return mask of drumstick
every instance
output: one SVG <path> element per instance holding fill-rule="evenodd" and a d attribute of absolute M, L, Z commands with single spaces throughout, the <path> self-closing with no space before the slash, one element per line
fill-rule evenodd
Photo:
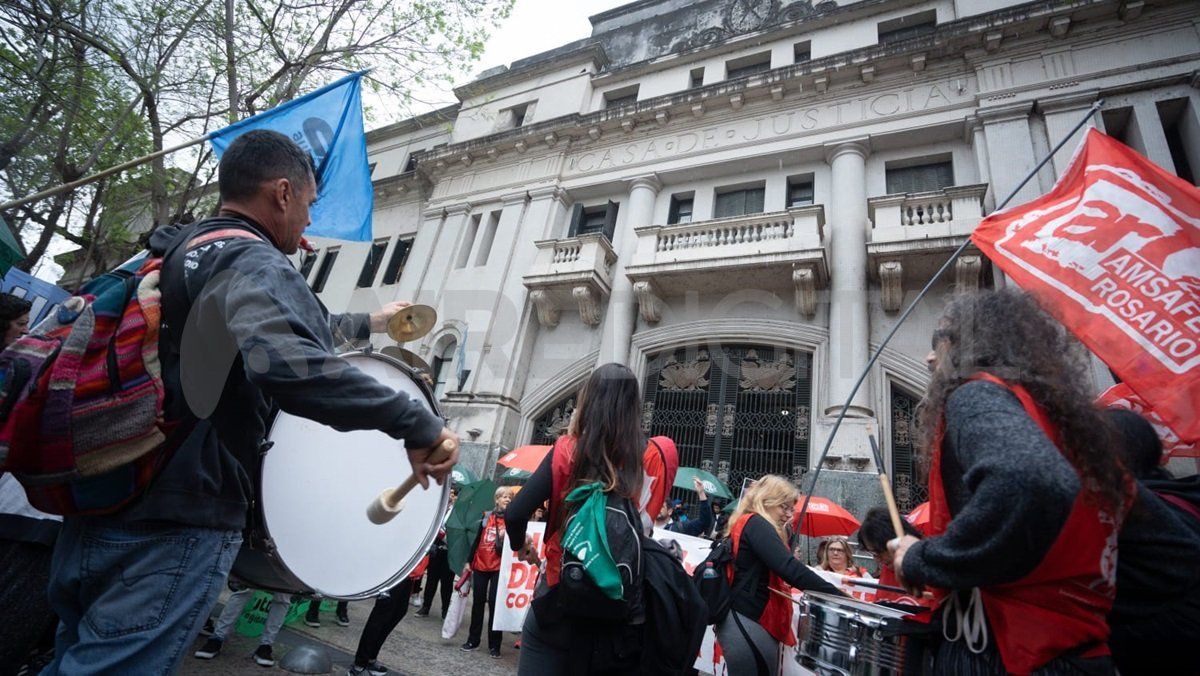
<path fill-rule="evenodd" d="M 419 484 L 415 472 L 396 487 L 383 490 L 370 504 L 366 510 L 368 519 L 373 523 L 379 525 L 385 524 L 394 518 L 404 508 L 404 498 Z M 427 461 L 431 464 L 438 464 L 446 461 L 457 447 L 457 442 L 451 439 L 442 442 L 431 454 Z"/>
<path fill-rule="evenodd" d="M 874 435 L 869 435 L 869 440 L 873 453 L 888 510 L 897 539 L 902 538 L 905 534 L 887 473 L 884 467 L 881 454 Z"/>

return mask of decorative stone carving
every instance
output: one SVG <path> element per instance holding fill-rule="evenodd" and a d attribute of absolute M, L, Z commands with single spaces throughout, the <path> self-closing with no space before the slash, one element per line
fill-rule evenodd
<path fill-rule="evenodd" d="M 795 388 L 795 378 L 796 370 L 791 359 L 786 352 L 776 361 L 766 362 L 760 360 L 755 350 L 750 350 L 742 362 L 741 368 L 740 389 L 757 392 L 786 392 Z"/>
<path fill-rule="evenodd" d="M 473 161 L 473 157 L 468 153 L 462 155 L 459 159 L 461 163 L 465 166 L 470 166 Z"/>
<path fill-rule="evenodd" d="M 1145 4 L 1143 0 L 1126 0 L 1120 4 L 1118 11 L 1119 18 L 1124 21 L 1132 21 L 1139 17 L 1144 9 Z"/>
<path fill-rule="evenodd" d="M 670 119 L 670 115 L 667 111 L 663 110 L 664 111 L 658 111 L 655 115 L 655 119 L 659 126 L 665 126 L 669 123 Z"/>
<path fill-rule="evenodd" d="M 881 283 L 881 305 L 886 312 L 894 312 L 900 310 L 903 298 L 902 277 L 902 262 L 893 260 L 880 263 L 879 272 Z"/>
<path fill-rule="evenodd" d="M 978 291 L 982 269 L 981 256 L 968 254 L 959 257 L 955 262 L 956 290 L 960 292 Z"/>
<path fill-rule="evenodd" d="M 707 350 L 702 350 L 697 355 L 696 359 L 685 362 L 677 362 L 673 356 L 668 358 L 668 363 L 661 369 L 659 388 L 678 391 L 695 391 L 707 388 L 709 381 L 707 377 L 711 366 Z M 715 414 L 712 421 L 715 429 Z M 709 412 L 711 416 L 714 412 L 711 408 Z"/>
<path fill-rule="evenodd" d="M 925 69 L 927 62 L 927 55 L 923 53 L 921 54 L 915 54 L 910 57 L 910 66 L 914 72 L 919 72 Z"/>
<path fill-rule="evenodd" d="M 620 125 L 623 131 L 627 133 L 631 133 L 635 127 L 635 122 L 632 118 L 628 118 L 621 121 Z"/>
<path fill-rule="evenodd" d="M 985 34 L 984 39 L 984 47 L 987 52 L 994 52 L 998 50 L 1002 41 L 1003 35 L 1000 31 L 993 31 Z"/>
<path fill-rule="evenodd" d="M 817 90 L 822 93 L 827 91 L 829 83 L 829 77 L 823 75 L 815 78 L 814 81 L 814 85 Z"/>
<path fill-rule="evenodd" d="M 499 149 L 493 146 L 487 149 L 486 153 L 488 160 L 494 161 L 498 157 L 499 153 Z"/>
<path fill-rule="evenodd" d="M 876 71 L 875 67 L 872 65 L 868 65 L 860 67 L 860 78 L 865 83 L 870 83 L 875 79 Z"/>
<path fill-rule="evenodd" d="M 600 300 L 597 295 L 590 286 L 584 285 L 573 287 L 572 294 L 578 305 L 581 319 L 584 323 L 590 326 L 595 326 L 599 324 L 602 318 L 602 314 L 600 304 Z"/>
<path fill-rule="evenodd" d="M 1071 21 L 1069 16 L 1058 16 L 1050 19 L 1048 27 L 1050 34 L 1057 38 L 1061 38 L 1065 36 L 1069 30 Z"/>
<path fill-rule="evenodd" d="M 811 265 L 793 270 L 793 282 L 795 289 L 795 307 L 797 312 L 806 317 L 811 317 L 815 314 L 816 298 L 816 271 Z"/>
<path fill-rule="evenodd" d="M 775 25 L 790 23 L 807 19 L 819 13 L 831 11 L 837 9 L 838 3 L 827 0 L 820 3 L 814 8 L 812 0 L 794 0 L 790 2 L 783 0 L 735 0 L 727 3 L 719 25 L 709 26 L 674 44 L 671 50 L 680 52 L 724 42 L 738 35 L 765 29 Z"/>
<path fill-rule="evenodd" d="M 729 99 L 730 103 L 734 110 L 738 110 L 742 108 L 745 102 L 744 94 L 738 93 L 733 95 Z"/>
<path fill-rule="evenodd" d="M 557 326 L 559 322 L 559 311 L 553 301 L 545 290 L 536 289 L 531 291 L 529 297 L 536 307 L 539 321 L 543 327 L 551 328 Z"/>
<path fill-rule="evenodd" d="M 784 98 L 785 90 L 784 85 L 776 85 L 771 88 L 770 91 L 772 99 L 776 101 L 780 101 Z"/>
<path fill-rule="evenodd" d="M 524 154 L 527 150 L 527 143 L 523 140 L 518 140 L 515 144 L 515 148 L 519 153 Z"/>
<path fill-rule="evenodd" d="M 639 304 L 640 315 L 645 322 L 656 323 L 660 321 L 664 304 L 660 298 L 652 282 L 647 279 L 634 283 L 633 288 Z"/>
<path fill-rule="evenodd" d="M 559 138 L 557 134 L 553 132 L 549 132 L 543 139 L 547 145 L 552 148 L 556 146 L 559 140 Z"/>
<path fill-rule="evenodd" d="M 704 105 L 702 102 L 692 103 L 691 110 L 692 114 L 694 118 L 699 118 L 703 116 L 705 111 Z"/>
<path fill-rule="evenodd" d="M 589 137 L 594 141 L 600 140 L 602 133 L 601 129 L 597 126 L 593 126 L 588 129 L 587 133 Z"/>

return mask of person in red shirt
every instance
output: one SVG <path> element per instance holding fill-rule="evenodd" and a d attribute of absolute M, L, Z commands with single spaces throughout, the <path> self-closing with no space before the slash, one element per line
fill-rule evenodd
<path fill-rule="evenodd" d="M 507 525 L 510 545 L 527 563 L 537 561 L 525 529 L 534 512 L 545 500 L 549 500 L 544 570 L 523 626 L 518 675 L 540 676 L 596 672 L 601 658 L 611 667 L 613 662 L 636 663 L 636 642 L 623 632 L 638 631 L 636 627 L 595 625 L 574 621 L 555 607 L 553 593 L 558 584 L 562 566 L 561 530 L 566 518 L 565 497 L 572 488 L 600 480 L 612 491 L 637 503 L 646 527 L 651 523 L 647 510 L 656 515 L 666 498 L 679 465 L 675 444 L 666 437 L 652 437 L 648 442 L 641 428 L 641 402 L 637 379 L 627 367 L 615 363 L 598 366 L 581 391 L 568 434 L 559 437 L 550 452 L 519 493 L 508 510 Z"/>
<path fill-rule="evenodd" d="M 935 588 L 949 639 L 938 647 L 935 674 L 1047 674 L 1112 673 L 1106 617 L 1115 599 L 1118 532 L 1133 495 L 1133 484 L 1115 455 L 1115 434 L 1101 412 L 1092 405 L 1088 358 L 1078 343 L 1029 296 L 1016 288 L 956 296 L 947 306 L 932 339 L 931 380 L 919 410 L 919 429 L 929 456 L 930 523 L 924 540 L 908 536 L 889 542 L 899 580 L 909 589 Z"/>
<path fill-rule="evenodd" d="M 488 633 L 489 653 L 492 658 L 499 658 L 503 632 L 492 630 L 502 550 L 505 536 L 505 511 L 512 499 L 513 491 L 511 487 L 501 487 L 495 490 L 494 501 L 495 509 L 485 514 L 474 545 L 472 558 L 463 571 L 464 576 L 472 575 L 472 610 L 467 641 L 460 648 L 464 651 L 473 651 L 480 646 L 483 624 L 483 613 L 485 602 L 488 609 Z"/>

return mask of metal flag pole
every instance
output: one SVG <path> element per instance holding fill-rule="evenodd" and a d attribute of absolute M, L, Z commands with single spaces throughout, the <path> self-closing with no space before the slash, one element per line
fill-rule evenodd
<path fill-rule="evenodd" d="M 936 283 L 971 243 L 969 236 L 949 257 L 945 262 L 934 274 L 904 311 L 874 352 L 853 387 L 838 415 L 828 438 L 818 459 L 809 488 L 805 493 L 803 505 L 798 517 L 798 522 L 802 523 L 826 456 L 845 416 L 847 410 L 852 404 L 854 398 L 876 362 L 899 328 Z M 1011 191 L 992 213 L 1000 212 L 1055 154 L 1102 108 L 1104 101 L 1100 98 L 1088 109 L 1087 113 L 1027 174 Z"/>
<path fill-rule="evenodd" d="M 94 182 L 106 177 L 146 163 L 158 158 L 201 143 L 209 139 L 211 133 L 174 146 L 140 157 L 65 184 L 28 196 L 0 204 L 0 212 L 25 204 L 34 202 L 63 193 Z"/>

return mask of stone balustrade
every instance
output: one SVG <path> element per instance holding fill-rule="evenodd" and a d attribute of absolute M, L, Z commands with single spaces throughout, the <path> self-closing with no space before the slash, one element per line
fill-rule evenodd
<path fill-rule="evenodd" d="M 775 254 L 785 251 L 820 248 L 823 240 L 824 211 L 821 205 L 783 211 L 681 224 L 644 226 L 636 229 L 638 244 L 632 266 L 641 266 L 690 261 L 705 263 L 715 263 L 727 259 L 766 254 Z"/>
<path fill-rule="evenodd" d="M 610 292 L 612 284 L 612 268 L 617 258 L 606 236 L 597 233 L 557 240 L 545 240 L 534 242 L 537 250 L 533 265 L 523 282 L 530 291 L 530 297 L 537 308 L 540 322 L 545 326 L 557 326 L 560 309 L 573 304 L 578 306 L 583 322 L 590 325 L 597 325 L 601 318 L 601 302 Z"/>
<path fill-rule="evenodd" d="M 868 203 L 873 225 L 871 242 L 897 242 L 953 236 L 969 235 L 981 220 L 983 199 L 987 188 L 986 184 L 949 187 L 936 191 L 889 195 L 871 198 Z"/>

